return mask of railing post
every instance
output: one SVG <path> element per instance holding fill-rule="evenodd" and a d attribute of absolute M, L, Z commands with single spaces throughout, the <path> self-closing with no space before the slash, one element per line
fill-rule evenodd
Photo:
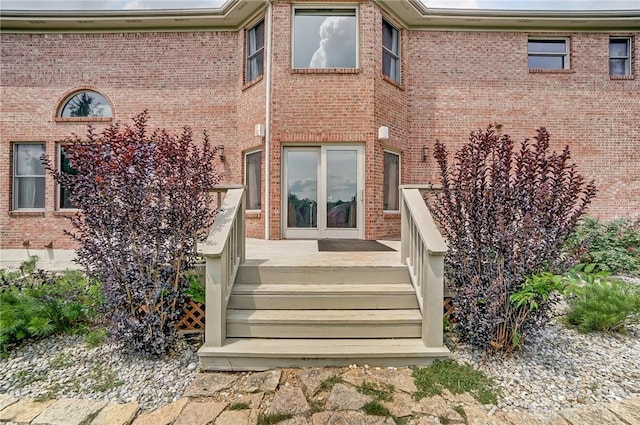
<path fill-rule="evenodd" d="M 226 268 L 226 259 L 227 251 L 225 250 L 221 256 L 206 256 L 206 269 L 205 273 L 206 289 L 205 318 L 206 316 L 205 329 L 205 340 L 208 345 L 218 347 L 222 346 L 226 338 L 226 277 L 227 273 Z"/>
<path fill-rule="evenodd" d="M 426 347 L 443 347 L 443 310 L 444 288 L 444 256 L 439 253 L 426 253 L 427 259 L 425 266 L 425 274 L 426 278 L 423 282 L 423 303 L 424 309 L 422 321 L 422 338 L 423 342 Z"/>

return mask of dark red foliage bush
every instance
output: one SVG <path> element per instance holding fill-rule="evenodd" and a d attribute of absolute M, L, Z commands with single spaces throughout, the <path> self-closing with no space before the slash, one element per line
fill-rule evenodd
<path fill-rule="evenodd" d="M 548 303 L 542 303 L 533 311 L 519 312 L 509 297 L 523 289 L 526 277 L 547 270 L 558 271 L 563 264 L 562 248 L 596 191 L 594 182 L 587 183 L 570 162 L 570 152 L 567 146 L 561 153 L 549 152 L 549 133 L 543 128 L 539 129 L 533 142 L 526 140 L 517 148 L 508 135 L 499 136 L 490 125 L 487 130 L 471 133 L 469 142 L 456 153 L 454 162 L 449 165 L 447 150 L 441 142 L 436 142 L 434 155 L 438 163 L 442 192 L 428 202 L 450 249 L 445 261 L 445 270 L 449 285 L 456 292 L 455 309 L 463 339 L 476 346 L 492 351 L 510 351 L 521 345 L 530 333 L 544 324 Z"/>
<path fill-rule="evenodd" d="M 194 142 L 191 129 L 185 127 L 181 135 L 173 135 L 164 130 L 147 131 L 148 114 L 144 112 L 133 118 L 133 126 L 114 124 L 98 135 L 90 125 L 85 138 L 74 135 L 64 143 L 65 154 L 76 173 L 62 173 L 47 165 L 58 183 L 70 193 L 70 202 L 81 211 L 70 219 L 74 230 L 68 233 L 81 246 L 77 251 L 77 260 L 89 274 L 103 282 L 106 316 L 113 321 L 115 337 L 129 348 L 157 355 L 166 353 L 174 343 L 176 335 L 175 325 L 180 317 L 184 303 L 184 291 L 189 287 L 184 273 L 194 267 L 196 259 L 196 242 L 213 222 L 215 211 L 211 209 L 208 191 L 221 179 L 213 164 L 217 149 L 211 146 L 206 133 L 200 147 Z"/>

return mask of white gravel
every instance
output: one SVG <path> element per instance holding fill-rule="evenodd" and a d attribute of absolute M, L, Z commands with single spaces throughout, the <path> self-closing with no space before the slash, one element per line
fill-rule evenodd
<path fill-rule="evenodd" d="M 498 406 L 501 410 L 526 409 L 533 411 L 548 411 L 568 407 L 580 406 L 640 396 L 640 326 L 631 327 L 628 335 L 581 334 L 554 321 L 545 330 L 538 339 L 512 358 L 488 357 L 482 352 L 459 343 L 452 351 L 452 357 L 459 362 L 470 363 L 495 378 L 502 389 L 502 396 Z M 194 378 L 198 368 L 197 347 L 198 337 L 182 341 L 176 353 L 160 361 L 121 354 L 115 345 L 107 343 L 93 349 L 88 349 L 81 336 L 65 335 L 23 344 L 11 350 L 8 355 L 0 358 L 0 392 L 18 397 L 61 397 L 84 398 L 115 402 L 128 402 L 136 400 L 144 410 L 153 409 L 179 399 Z"/>

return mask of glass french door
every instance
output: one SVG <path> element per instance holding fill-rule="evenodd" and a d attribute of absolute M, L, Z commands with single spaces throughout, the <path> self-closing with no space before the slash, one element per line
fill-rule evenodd
<path fill-rule="evenodd" d="M 283 203 L 285 207 L 283 217 L 284 238 L 292 238 L 319 239 L 324 238 L 347 238 L 358 239 L 364 237 L 363 184 L 363 150 L 361 146 L 344 146 L 303 147 L 285 147 L 283 154 Z"/>

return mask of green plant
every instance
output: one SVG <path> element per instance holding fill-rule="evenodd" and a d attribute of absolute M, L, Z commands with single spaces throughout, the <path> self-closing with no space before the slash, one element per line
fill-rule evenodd
<path fill-rule="evenodd" d="M 105 341 L 107 337 L 107 333 L 106 329 L 102 328 L 95 328 L 86 333 L 84 337 L 84 341 L 89 348 L 94 348 L 100 345 Z"/>
<path fill-rule="evenodd" d="M 250 405 L 248 403 L 244 402 L 236 402 L 232 404 L 231 404 L 228 409 L 231 410 L 243 410 L 250 409 Z"/>
<path fill-rule="evenodd" d="M 523 316 L 510 300 L 511 295 L 519 291 L 527 277 L 545 270 L 561 271 L 567 261 L 560 254 L 565 243 L 596 191 L 594 182 L 587 183 L 570 161 L 570 152 L 568 146 L 560 153 L 550 151 L 550 134 L 540 127 L 533 143 L 526 139 L 518 148 L 509 135 L 498 135 L 492 125 L 485 130 L 471 133 L 469 142 L 456 152 L 454 161 L 449 164 L 449 155 L 444 145 L 438 141 L 434 150 L 442 190 L 427 201 L 449 247 L 445 262 L 445 271 L 451 287 L 457 293 L 454 301 L 458 328 L 462 339 L 489 352 L 505 351 L 510 352 L 519 347 L 529 334 L 539 330 L 547 321 L 547 304 L 539 302 L 537 308 L 532 310 L 527 306 L 521 306 L 529 311 Z"/>
<path fill-rule="evenodd" d="M 497 404 L 499 389 L 493 380 L 480 371 L 474 369 L 471 365 L 465 364 L 462 365 L 452 360 L 436 360 L 433 364 L 425 368 L 417 368 L 413 370 L 413 379 L 418 390 L 413 396 L 418 400 L 428 396 L 432 396 L 441 394 L 443 389 L 448 389 L 451 393 L 456 394 L 467 392 L 482 404 Z"/>
<path fill-rule="evenodd" d="M 189 286 L 184 294 L 191 298 L 193 302 L 204 304 L 205 303 L 206 295 L 205 286 L 202 281 L 203 277 L 204 276 L 193 274 L 194 273 L 186 275 Z"/>
<path fill-rule="evenodd" d="M 569 310 L 565 318 L 567 323 L 575 326 L 583 333 L 596 331 L 609 332 L 623 332 L 628 324 L 640 322 L 640 286 L 609 278 L 606 272 L 592 274 L 571 270 L 565 275 L 568 282 L 566 293 Z"/>
<path fill-rule="evenodd" d="M 257 420 L 257 425 L 274 425 L 280 422 L 293 418 L 292 414 L 279 413 L 271 414 L 265 414 L 259 413 Z"/>
<path fill-rule="evenodd" d="M 322 381 L 318 387 L 316 391 L 316 393 L 332 389 L 335 384 L 342 383 L 344 382 L 342 377 L 338 375 L 332 375 Z"/>
<path fill-rule="evenodd" d="M 356 389 L 361 393 L 365 395 L 372 396 L 375 400 L 382 401 L 393 401 L 393 396 L 394 386 L 390 384 L 383 384 L 372 382 L 367 381 L 363 381 Z"/>
<path fill-rule="evenodd" d="M 596 271 L 607 271 L 613 273 L 626 273 L 631 275 L 640 276 L 640 220 L 620 219 L 604 223 L 594 218 L 589 217 L 581 220 L 567 244 L 567 251 L 578 255 L 580 263 L 591 266 Z"/>
<path fill-rule="evenodd" d="M 376 416 L 387 416 L 387 417 L 391 415 L 389 409 L 385 407 L 377 400 L 373 400 L 365 404 L 362 409 L 366 414 Z"/>
<path fill-rule="evenodd" d="M 61 353 L 52 358 L 49 362 L 49 367 L 52 369 L 63 369 L 68 367 L 74 364 L 75 362 L 68 353 Z"/>
<path fill-rule="evenodd" d="M 70 331 L 95 317 L 102 303 L 99 283 L 88 279 L 79 271 L 67 271 L 56 274 L 40 270 L 35 271 L 35 259 L 32 258 L 21 266 L 21 272 L 0 272 L 1 282 L 0 287 L 0 346 L 4 351 L 7 344 L 17 342 L 29 338 L 42 337 L 63 331 Z"/>

